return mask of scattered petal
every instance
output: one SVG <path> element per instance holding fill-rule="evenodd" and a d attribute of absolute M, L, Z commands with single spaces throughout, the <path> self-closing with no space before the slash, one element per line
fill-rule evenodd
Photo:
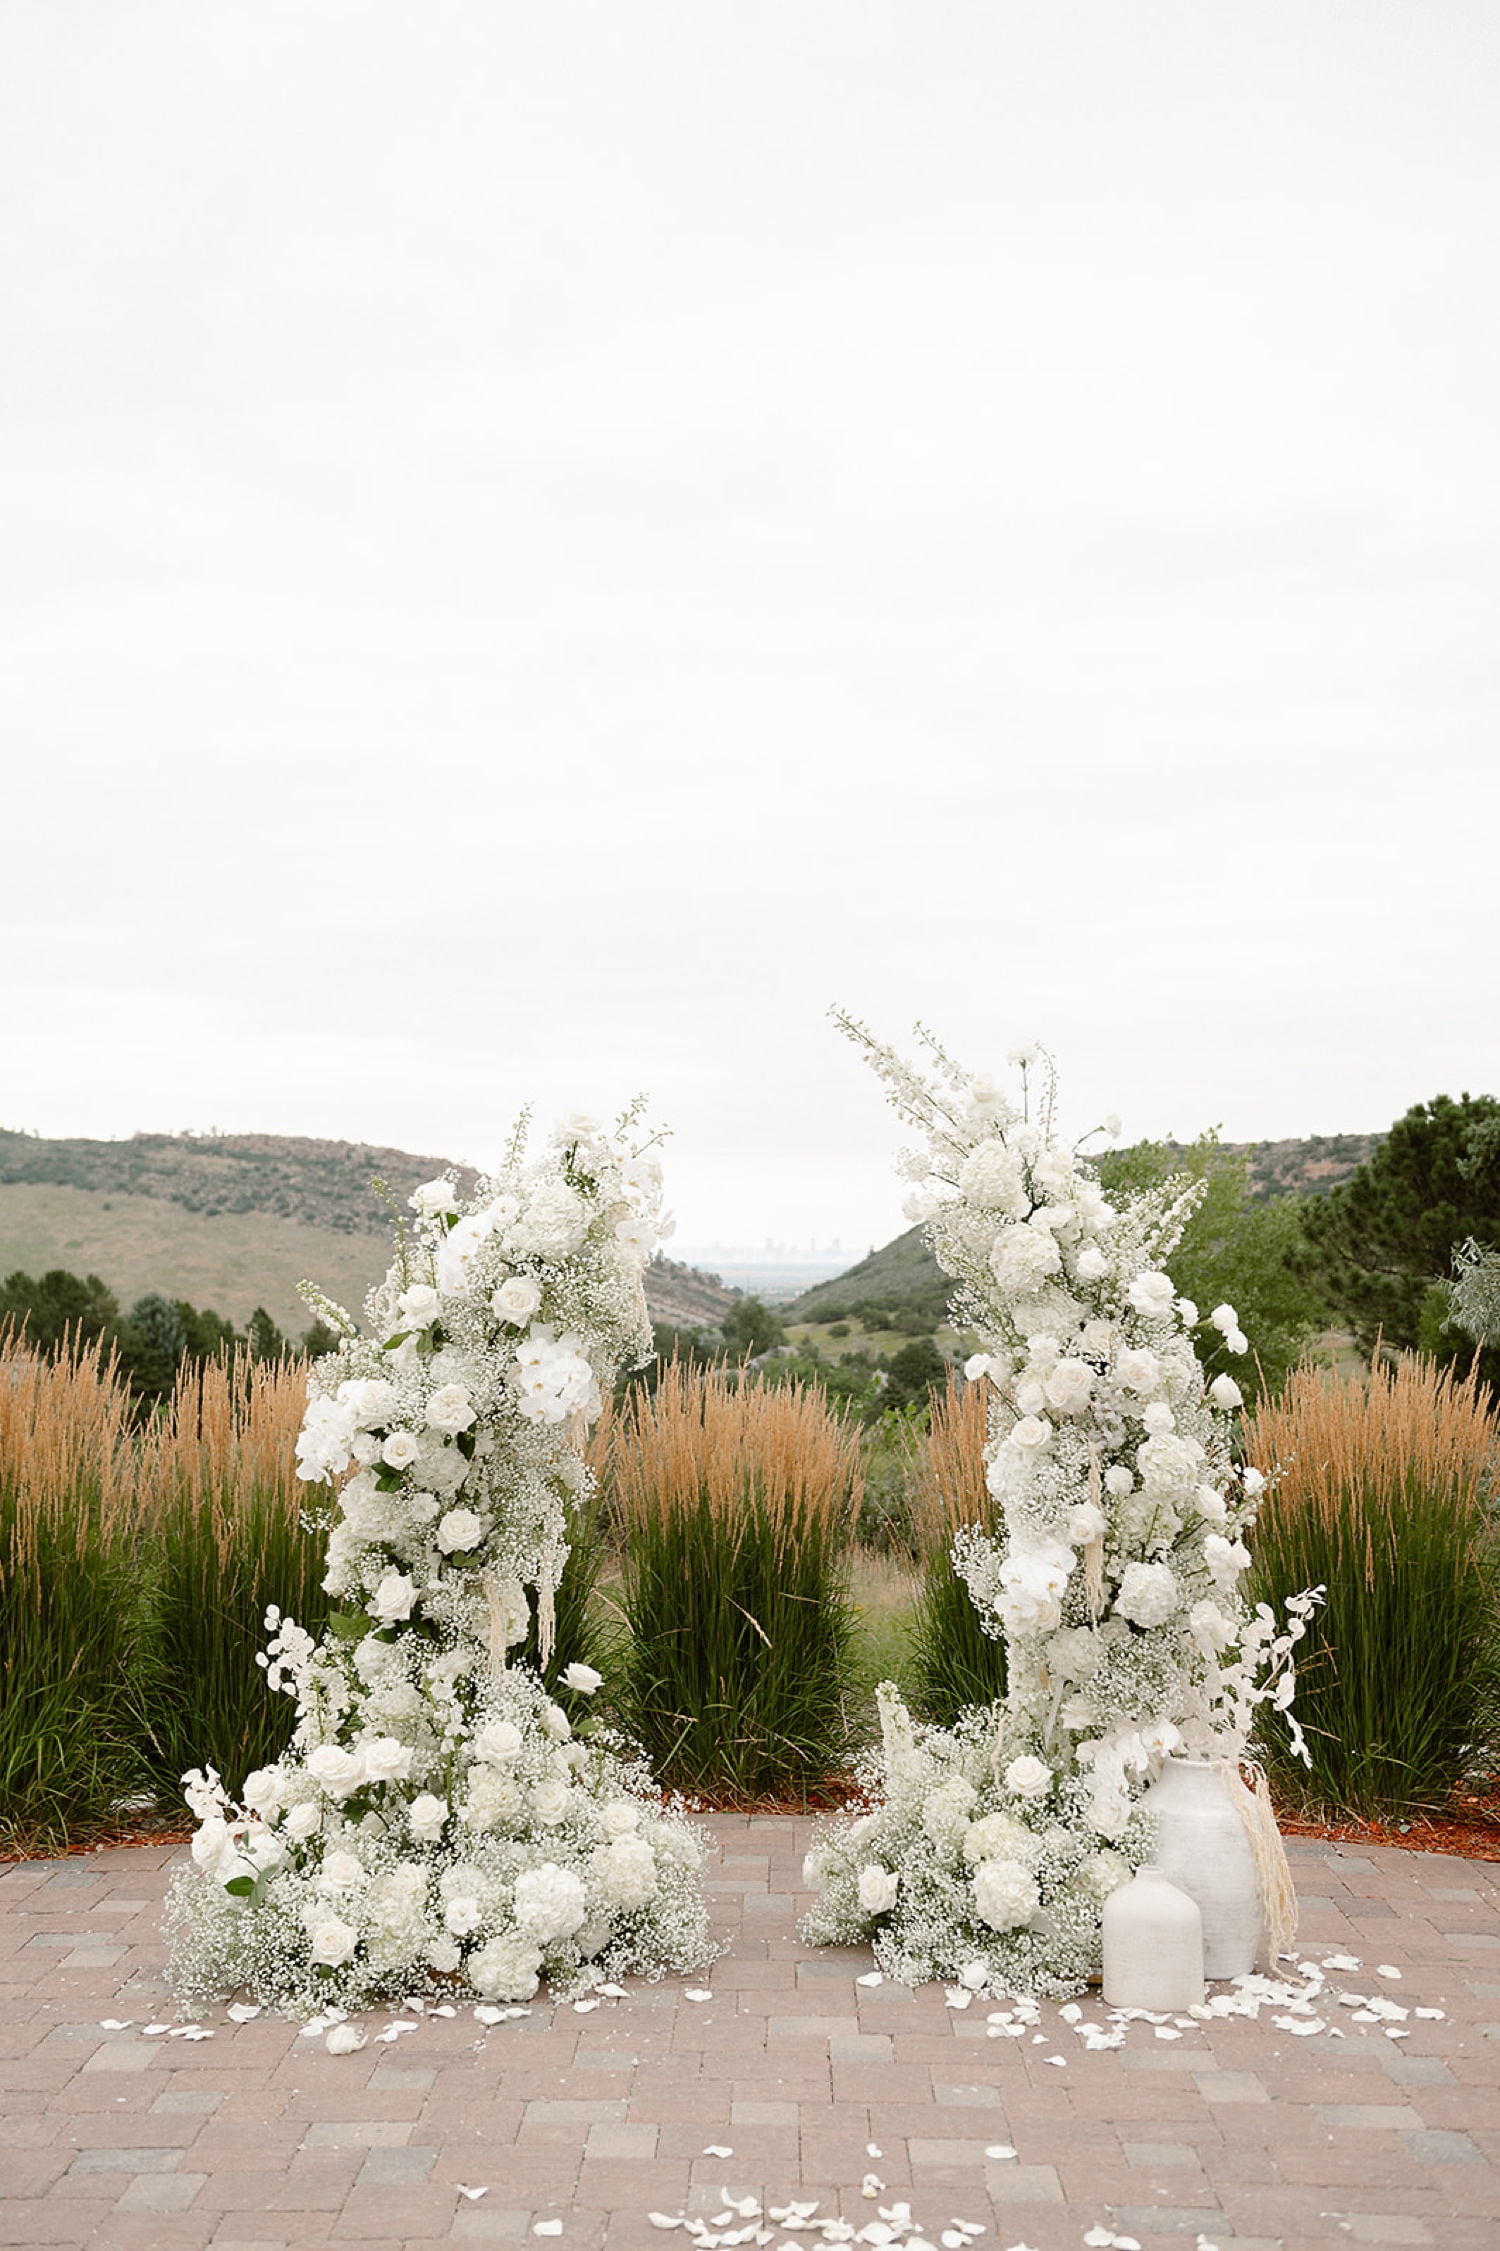
<path fill-rule="evenodd" d="M 710 2155 L 722 2159 L 728 2157 L 733 2154 L 733 2148 L 727 2145 L 707 2145 L 701 2154 Z"/>
<path fill-rule="evenodd" d="M 598 1991 L 601 1996 L 612 1998 L 627 1998 L 627 1989 L 615 1982 L 601 1984 Z"/>
<path fill-rule="evenodd" d="M 555 2219 L 535 2222 L 532 2231 L 536 2236 L 560 2236 L 563 2230 L 563 2223 L 561 2219 Z"/>
<path fill-rule="evenodd" d="M 492 2004 L 483 2003 L 475 2006 L 472 2013 L 475 2019 L 486 2026 L 491 2026 L 504 2020 L 507 2014 L 505 2010 Z M 380 2034 L 380 2038 L 387 2037 Z"/>
<path fill-rule="evenodd" d="M 1411 2035 L 1403 2029 L 1387 2025 L 1385 2029 L 1385 2036 L 1389 2039 L 1395 2041 L 1404 2040 Z"/>
<path fill-rule="evenodd" d="M 440 2004 L 435 2006 L 433 2013 L 441 2018 L 453 2019 L 458 2014 L 456 2007 L 450 2004 Z"/>
<path fill-rule="evenodd" d="M 872 2172 L 865 2175 L 862 2182 L 861 2193 L 864 2198 L 872 2200 L 884 2191 L 886 2184 Z M 878 2240 L 873 2237 L 867 2237 L 867 2240 Z"/>
<path fill-rule="evenodd" d="M 352 2023 L 340 2023 L 329 2030 L 325 2043 L 326 2051 L 333 2055 L 355 2053 L 366 2045 L 366 2034 Z"/>
<path fill-rule="evenodd" d="M 1068 2003 L 1059 2010 L 1059 2015 L 1063 2021 L 1076 2026 L 1082 2017 L 1082 2011 L 1077 2003 Z"/>
<path fill-rule="evenodd" d="M 884 2155 L 883 2149 L 872 2142 L 867 2144 L 866 2152 L 867 2156 L 878 2158 Z"/>
<path fill-rule="evenodd" d="M 262 2005 L 244 2002 L 229 2005 L 226 2013 L 229 2019 L 238 2025 L 251 2021 L 261 2013 Z"/>
<path fill-rule="evenodd" d="M 455 2184 L 459 2194 L 471 2201 L 477 2201 L 489 2192 L 488 2185 L 470 2187 L 463 2184 Z"/>
<path fill-rule="evenodd" d="M 1063 2056 L 1053 2054 L 1043 2060 L 1049 2065 L 1061 2068 L 1067 2068 L 1067 2059 Z"/>
<path fill-rule="evenodd" d="M 1014 2159 L 1018 2153 L 1014 2146 L 1003 2144 L 987 2145 L 985 2155 L 987 2159 L 998 2161 Z"/>
<path fill-rule="evenodd" d="M 653 2227 L 663 2230 L 673 2230 L 683 2225 L 683 2215 L 672 2216 L 658 2211 L 652 2211 L 646 2216 Z"/>
<path fill-rule="evenodd" d="M 949 1985 L 946 1989 L 946 2004 L 950 2009 L 957 2010 L 967 2009 L 971 2004 L 974 1997 L 972 1991 L 966 1987 Z"/>
<path fill-rule="evenodd" d="M 575 2013 L 589 2013 L 597 2009 L 600 2004 L 596 1996 L 575 2001 L 573 2007 Z"/>
<path fill-rule="evenodd" d="M 108 2019 L 101 2020 L 100 2028 L 113 2032 L 132 2028 L 134 2020 L 125 2020 Z"/>
<path fill-rule="evenodd" d="M 710 1989 L 685 1989 L 683 1997 L 688 2001 L 698 2003 L 711 2001 L 714 1997 Z"/>
<path fill-rule="evenodd" d="M 871 1988 L 880 1986 L 883 1982 L 883 1974 L 877 1970 L 860 1975 L 855 1981 L 859 1986 Z"/>
<path fill-rule="evenodd" d="M 1159 2025 L 1154 2028 L 1156 2038 L 1160 2040 L 1169 2041 L 1181 2039 L 1181 2032 L 1172 2027 Z"/>
<path fill-rule="evenodd" d="M 1423 2007 L 1416 2007 L 1413 2013 L 1417 2018 L 1432 2021 L 1444 2021 L 1446 2012 L 1439 2008 Z"/>
<path fill-rule="evenodd" d="M 1321 1959 L 1322 1968 L 1347 1972 L 1359 1970 L 1360 1959 L 1343 1953 Z"/>
<path fill-rule="evenodd" d="M 1402 1971 L 1396 1966 L 1387 1964 L 1383 1965 L 1376 1965 L 1376 1974 L 1385 1978 L 1400 1981 L 1403 1975 Z"/>

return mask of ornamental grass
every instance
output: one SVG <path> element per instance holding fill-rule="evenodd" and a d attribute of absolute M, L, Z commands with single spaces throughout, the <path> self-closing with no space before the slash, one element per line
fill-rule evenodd
<path fill-rule="evenodd" d="M 956 1532 L 974 1524 L 994 1536 L 998 1512 L 985 1482 L 984 1448 L 987 1440 L 986 1386 L 980 1382 L 961 1386 L 950 1372 L 944 1394 L 933 1398 L 927 1431 L 913 1444 L 910 1475 L 912 1537 L 922 1572 L 922 1585 L 912 1629 L 911 1705 L 921 1718 L 949 1728 L 967 1706 L 989 1704 L 1005 1695 L 1006 1669 L 1003 1643 L 984 1634 L 966 1584 L 954 1570 L 951 1550 Z"/>
<path fill-rule="evenodd" d="M 1246 1457 L 1275 1479 L 1256 1529 L 1253 1593 L 1275 1603 L 1306 1586 L 1324 1585 L 1328 1594 L 1298 1652 L 1296 1707 L 1313 1758 L 1310 1772 L 1292 1757 L 1278 1716 L 1267 1714 L 1268 1757 L 1281 1791 L 1310 1812 L 1380 1817 L 1447 1807 L 1462 1776 L 1493 1749 L 1500 1687 L 1500 1533 L 1494 1512 L 1500 1487 L 1500 1424 L 1473 1372 L 1465 1380 L 1421 1357 L 1408 1357 L 1345 1381 L 1316 1366 L 1295 1371 L 1278 1402 L 1262 1404 L 1245 1423 Z"/>
<path fill-rule="evenodd" d="M 10 1849 L 56 1849 L 74 1832 L 100 1826 L 143 1779 L 132 1672 L 146 1620 L 134 1555 L 137 1522 L 128 1390 L 99 1346 L 67 1346 L 52 1360 L 31 1357 L 13 1329 L 0 1330 L 0 1842 Z"/>
<path fill-rule="evenodd" d="M 161 1420 L 142 1437 L 139 1476 L 143 1552 L 151 1579 L 154 1648 L 143 1720 L 151 1776 L 164 1796 L 177 1801 L 184 1771 L 212 1765 L 235 1792 L 247 1773 L 274 1760 L 284 1747 L 297 1717 L 291 1699 L 270 1692 L 255 1659 L 265 1641 L 265 1610 L 273 1604 L 317 1637 L 330 1606 L 323 1589 L 326 1533 L 303 1517 L 325 1492 L 296 1478 L 294 1448 L 306 1404 L 306 1366 L 302 1361 L 257 1362 L 243 1354 L 183 1371 Z"/>
<path fill-rule="evenodd" d="M 796 1384 L 779 1385 L 671 1364 L 652 1394 L 638 1388 L 618 1417 L 606 1471 L 610 1511 L 623 1544 L 621 1602 L 631 1641 L 621 1657 L 621 1714 L 665 1783 L 725 1801 L 784 1800 L 807 1791 L 840 1763 L 849 1739 L 848 1698 L 853 1630 L 848 1571 L 861 1494 L 857 1435 L 830 1412 L 821 1390 Z"/>

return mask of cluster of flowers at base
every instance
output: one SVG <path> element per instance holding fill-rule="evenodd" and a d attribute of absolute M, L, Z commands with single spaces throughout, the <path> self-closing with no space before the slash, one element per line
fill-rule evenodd
<path fill-rule="evenodd" d="M 382 1994 L 462 1989 L 499 2002 L 529 2000 L 542 1977 L 567 1994 L 622 1976 L 701 1968 L 713 1957 L 701 1887 L 703 1843 L 677 1806 L 661 1801 L 645 1771 L 596 1734 L 580 1740 L 534 1671 L 515 1669 L 490 1682 L 451 1674 L 465 1723 L 458 1739 L 434 1758 L 381 1729 L 385 1717 L 366 1708 L 359 1733 L 348 1742 L 327 1741 L 248 1777 L 236 1808 L 213 1773 L 188 1777 L 188 1799 L 200 1821 L 189 1866 L 177 1874 L 168 1903 L 172 1980 L 181 2000 L 197 2003 L 241 1987 L 260 2003 L 307 2015 L 331 2003 L 355 2008 Z M 578 1666 L 576 1688 L 590 1693 L 599 1676 Z M 454 1780 L 443 1787 L 444 1757 Z"/>
<path fill-rule="evenodd" d="M 1151 1817 L 1135 1809 L 1112 1845 L 1089 1833 L 1086 1787 L 1058 1774 L 1032 1753 L 1006 1757 L 999 1710 L 969 1711 L 952 1730 L 915 1727 L 891 1683 L 878 1690 L 883 1747 L 860 1774 L 872 1810 L 829 1820 L 816 1832 L 804 1874 L 818 1901 L 801 1926 L 812 1944 L 870 1944 L 883 1972 L 908 1985 L 943 1979 L 974 1991 L 1065 1997 L 1080 1990 L 1100 1966 L 1102 1902 L 1150 1854 Z"/>

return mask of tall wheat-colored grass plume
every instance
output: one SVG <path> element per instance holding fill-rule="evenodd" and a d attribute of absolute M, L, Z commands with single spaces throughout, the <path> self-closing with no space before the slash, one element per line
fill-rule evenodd
<path fill-rule="evenodd" d="M 74 1345 L 50 1359 L 32 1353 L 13 1324 L 0 1329 L 0 1517 L 6 1536 L 0 1546 L 0 1582 L 12 1574 L 27 1580 L 35 1572 L 43 1534 L 82 1557 L 101 1537 L 111 1543 L 131 1536 L 138 1506 L 129 1394 L 104 1344 Z"/>
<path fill-rule="evenodd" d="M 782 1535 L 814 1523 L 841 1539 L 852 1539 L 862 1488 L 858 1439 L 853 1429 L 830 1414 L 822 1391 L 797 1383 L 770 1386 L 757 1379 L 668 1363 L 653 1394 L 639 1388 L 590 1450 L 601 1461 L 624 1529 L 705 1503 L 728 1531 L 739 1525 L 751 1494 L 762 1517 Z"/>

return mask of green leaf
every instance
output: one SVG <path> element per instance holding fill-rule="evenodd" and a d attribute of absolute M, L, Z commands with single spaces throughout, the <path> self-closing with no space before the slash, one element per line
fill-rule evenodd
<path fill-rule="evenodd" d="M 397 1350 L 413 1332 L 397 1332 L 386 1340 L 382 1347 L 382 1351 L 389 1352 Z"/>
<path fill-rule="evenodd" d="M 328 1628 L 338 1639 L 349 1640 L 364 1638 L 371 1628 L 371 1620 L 369 1614 L 362 1612 L 330 1612 L 327 1621 Z"/>
<path fill-rule="evenodd" d="M 256 1887 L 256 1880 L 248 1875 L 243 1875 L 227 1881 L 224 1886 L 226 1892 L 236 1897 L 250 1899 L 254 1894 Z"/>

